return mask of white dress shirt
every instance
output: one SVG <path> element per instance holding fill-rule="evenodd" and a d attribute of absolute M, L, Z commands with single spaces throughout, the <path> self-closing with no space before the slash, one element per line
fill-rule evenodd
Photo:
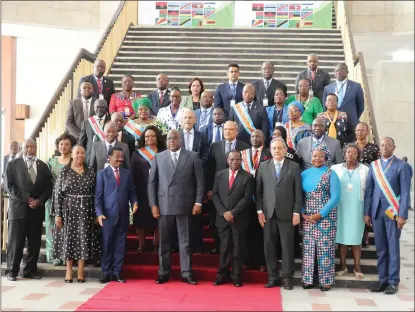
<path fill-rule="evenodd" d="M 91 97 L 90 99 L 86 99 L 83 97 L 82 96 L 83 106 L 84 120 L 88 120 L 89 116 L 90 109 L 91 103 Z"/>
<path fill-rule="evenodd" d="M 37 176 L 37 165 L 36 163 L 37 159 L 34 155 L 31 160 L 32 160 L 32 166 Z M 29 158 L 24 155 L 23 154 L 23 159 L 27 167 L 28 170 L 29 168 L 28 159 Z"/>
<path fill-rule="evenodd" d="M 342 97 L 343 99 L 344 97 L 345 91 L 347 87 L 348 78 L 347 80 L 347 77 L 344 81 L 340 81 L 336 80 L 336 92 L 337 96 L 341 91 Z"/>
<path fill-rule="evenodd" d="M 118 141 L 116 140 L 115 139 L 112 143 L 108 143 L 106 140 L 105 142 L 107 150 L 107 154 L 109 152 L 110 146 L 113 147 L 114 147 L 116 142 Z"/>
<path fill-rule="evenodd" d="M 175 152 L 170 151 L 170 153 L 172 161 L 173 161 L 173 154 L 176 154 L 177 162 L 178 162 L 181 149 L 181 148 Z"/>
<path fill-rule="evenodd" d="M 268 80 L 264 78 L 263 77 L 264 86 L 266 86 L 266 82 L 268 81 L 269 82 L 269 86 L 270 88 L 273 78 L 272 77 Z"/>
<path fill-rule="evenodd" d="M 193 149 L 194 135 L 194 130 L 193 128 L 189 131 L 187 131 L 183 129 L 183 134 L 184 138 L 185 148 L 190 151 L 194 150 Z M 188 144 L 188 146 L 186 146 L 186 141 Z"/>
<path fill-rule="evenodd" d="M 207 109 L 204 109 L 202 106 L 200 109 L 199 127 L 199 129 L 209 124 L 210 115 L 212 114 L 212 110 L 213 108 L 211 107 Z M 204 115 L 205 114 L 206 114 L 206 118 L 203 120 L 202 118 Z"/>

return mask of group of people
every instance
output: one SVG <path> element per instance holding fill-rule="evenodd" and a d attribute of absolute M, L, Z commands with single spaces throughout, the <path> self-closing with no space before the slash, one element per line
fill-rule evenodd
<path fill-rule="evenodd" d="M 269 272 L 266 289 L 280 285 L 288 290 L 293 289 L 295 249 L 302 250 L 302 282 L 304 288 L 312 288 L 317 278 L 321 291 L 330 290 L 336 275 L 347 275 L 346 252 L 351 245 L 354 262 L 354 274 L 357 279 L 364 278 L 360 266 L 360 245 L 367 241 L 366 227 L 373 227 L 378 258 L 379 284 L 371 290 L 397 293 L 399 281 L 399 234 L 408 216 L 411 171 L 408 164 L 393 155 L 395 147 L 393 138 L 383 138 L 379 146 L 368 142 L 369 126 L 358 120 L 365 109 L 361 85 L 347 78 L 347 66 L 340 62 L 335 69 L 336 81 L 330 84 L 330 75 L 318 67 L 318 57 L 313 54 L 308 56 L 308 68 L 297 76 L 296 94 L 287 98 L 287 86 L 273 77 L 275 69 L 272 62 L 263 62 L 261 80 L 244 84 L 239 81 L 239 65 L 230 63 L 227 73 L 229 81 L 218 86 L 215 92 L 205 90 L 201 79 L 195 78 L 188 84 L 189 96 L 183 96 L 179 88 L 168 88 L 169 80 L 165 74 L 159 74 L 156 81 L 157 89 L 144 98 L 134 91 L 134 77 L 127 75 L 122 78 L 122 92 L 115 93 L 112 80 L 104 76 L 106 65 L 102 60 L 95 61 L 94 74 L 81 78 L 78 98 L 70 101 L 66 123 L 67 131 L 56 140 L 57 152 L 46 164 L 36 158 L 36 142 L 31 139 L 25 141 L 22 157 L 9 161 L 5 171 L 5 188 L 10 196 L 7 260 L 7 272 L 9 280 L 16 280 L 27 237 L 27 258 L 24 277 L 40 278 L 36 265 L 40 248 L 42 220 L 46 219 L 47 260 L 57 265 L 66 262 L 65 282 L 73 282 L 72 267 L 77 260 L 79 283 L 85 282 L 85 261 L 100 259 L 102 284 L 111 281 L 126 282 L 121 275 L 130 216 L 132 214 L 138 242 L 137 252 L 147 252 L 145 230 L 154 231 L 153 249 L 159 252 L 159 268 L 156 283 L 161 284 L 169 280 L 171 267 L 170 252 L 178 248 L 183 282 L 198 284 L 192 275 L 191 254 L 204 252 L 201 212 L 209 214 L 210 225 L 215 228 L 215 248 L 210 252 L 219 252 L 219 266 L 214 285 L 220 285 L 231 279 L 235 287 L 242 286 L 241 273 L 247 266 Z M 340 250 L 340 271 L 335 272 L 335 244 Z M 282 268 L 276 265 L 282 257 Z"/>

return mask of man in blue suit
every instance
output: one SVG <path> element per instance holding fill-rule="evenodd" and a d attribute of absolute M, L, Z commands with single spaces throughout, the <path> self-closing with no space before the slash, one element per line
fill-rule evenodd
<path fill-rule="evenodd" d="M 125 283 L 125 279 L 121 275 L 125 252 L 125 245 L 129 223 L 129 202 L 133 208 L 133 214 L 137 211 L 138 207 L 135 187 L 129 170 L 121 167 L 124 160 L 123 150 L 119 147 L 112 147 L 108 152 L 109 165 L 104 169 L 98 172 L 97 176 L 95 200 L 95 208 L 99 223 L 102 228 L 101 237 L 101 261 L 102 275 L 100 279 L 101 284 L 111 281 L 111 276 L 116 282 Z M 124 156 L 129 158 L 129 155 Z"/>
<path fill-rule="evenodd" d="M 408 217 L 408 211 L 410 196 L 410 180 L 409 171 L 405 162 L 393 155 L 395 147 L 393 138 L 386 137 L 381 141 L 380 148 L 381 158 L 371 163 L 367 181 L 364 202 L 364 217 L 366 225 L 373 226 L 376 248 L 379 279 L 378 283 L 370 289 L 373 292 L 385 292 L 385 294 L 395 294 L 398 290 L 398 285 L 400 281 L 400 248 L 399 241 L 402 229 L 405 224 Z"/>
<path fill-rule="evenodd" d="M 201 95 L 201 108 L 194 110 L 195 116 L 196 117 L 195 130 L 201 131 L 200 130 L 202 127 L 207 126 L 212 123 L 213 101 L 213 92 L 209 90 L 205 90 Z"/>
<path fill-rule="evenodd" d="M 329 93 L 335 93 L 338 97 L 338 110 L 347 113 L 347 116 L 354 129 L 359 121 L 359 119 L 362 114 L 364 110 L 364 96 L 362 88 L 360 84 L 351 80 L 347 79 L 348 73 L 348 66 L 344 63 L 338 63 L 335 68 L 335 73 L 336 81 L 328 85 L 324 88 L 323 99 L 324 104 Z"/>
<path fill-rule="evenodd" d="M 201 128 L 200 132 L 204 133 L 207 135 L 209 147 L 213 142 L 218 142 L 223 140 L 223 128 L 225 120 L 225 113 L 223 109 L 224 108 L 218 107 L 213 110 L 212 119 L 213 122 L 208 125 Z"/>
<path fill-rule="evenodd" d="M 214 98 L 214 107 L 221 107 L 225 110 L 226 120 L 230 110 L 231 105 L 241 102 L 243 100 L 242 95 L 244 84 L 238 81 L 240 73 L 238 64 L 229 64 L 227 74 L 229 81 L 225 83 L 219 85 L 216 90 Z"/>

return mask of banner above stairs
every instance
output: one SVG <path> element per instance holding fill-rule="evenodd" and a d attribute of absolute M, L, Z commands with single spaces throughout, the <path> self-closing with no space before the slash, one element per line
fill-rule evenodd
<path fill-rule="evenodd" d="M 139 1 L 138 12 L 138 21 L 140 25 L 144 25 L 174 27 L 208 27 L 219 28 L 242 27 L 271 28 L 311 28 L 330 29 L 332 26 L 332 1 L 215 1 Z"/>

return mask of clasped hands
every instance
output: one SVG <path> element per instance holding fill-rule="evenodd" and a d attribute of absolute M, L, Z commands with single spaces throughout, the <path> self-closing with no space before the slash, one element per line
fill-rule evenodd
<path fill-rule="evenodd" d="M 35 209 L 41 205 L 41 203 L 39 199 L 34 199 L 31 197 L 29 197 L 28 202 L 29 207 L 33 209 Z"/>
<path fill-rule="evenodd" d="M 302 216 L 305 221 L 306 222 L 314 224 L 315 223 L 321 219 L 322 217 L 323 216 L 319 213 L 315 213 L 317 214 L 305 215 L 307 214 L 302 214 Z"/>
<path fill-rule="evenodd" d="M 223 216 L 227 222 L 232 222 L 234 221 L 234 217 L 232 213 L 230 211 L 226 211 L 223 215 Z"/>

